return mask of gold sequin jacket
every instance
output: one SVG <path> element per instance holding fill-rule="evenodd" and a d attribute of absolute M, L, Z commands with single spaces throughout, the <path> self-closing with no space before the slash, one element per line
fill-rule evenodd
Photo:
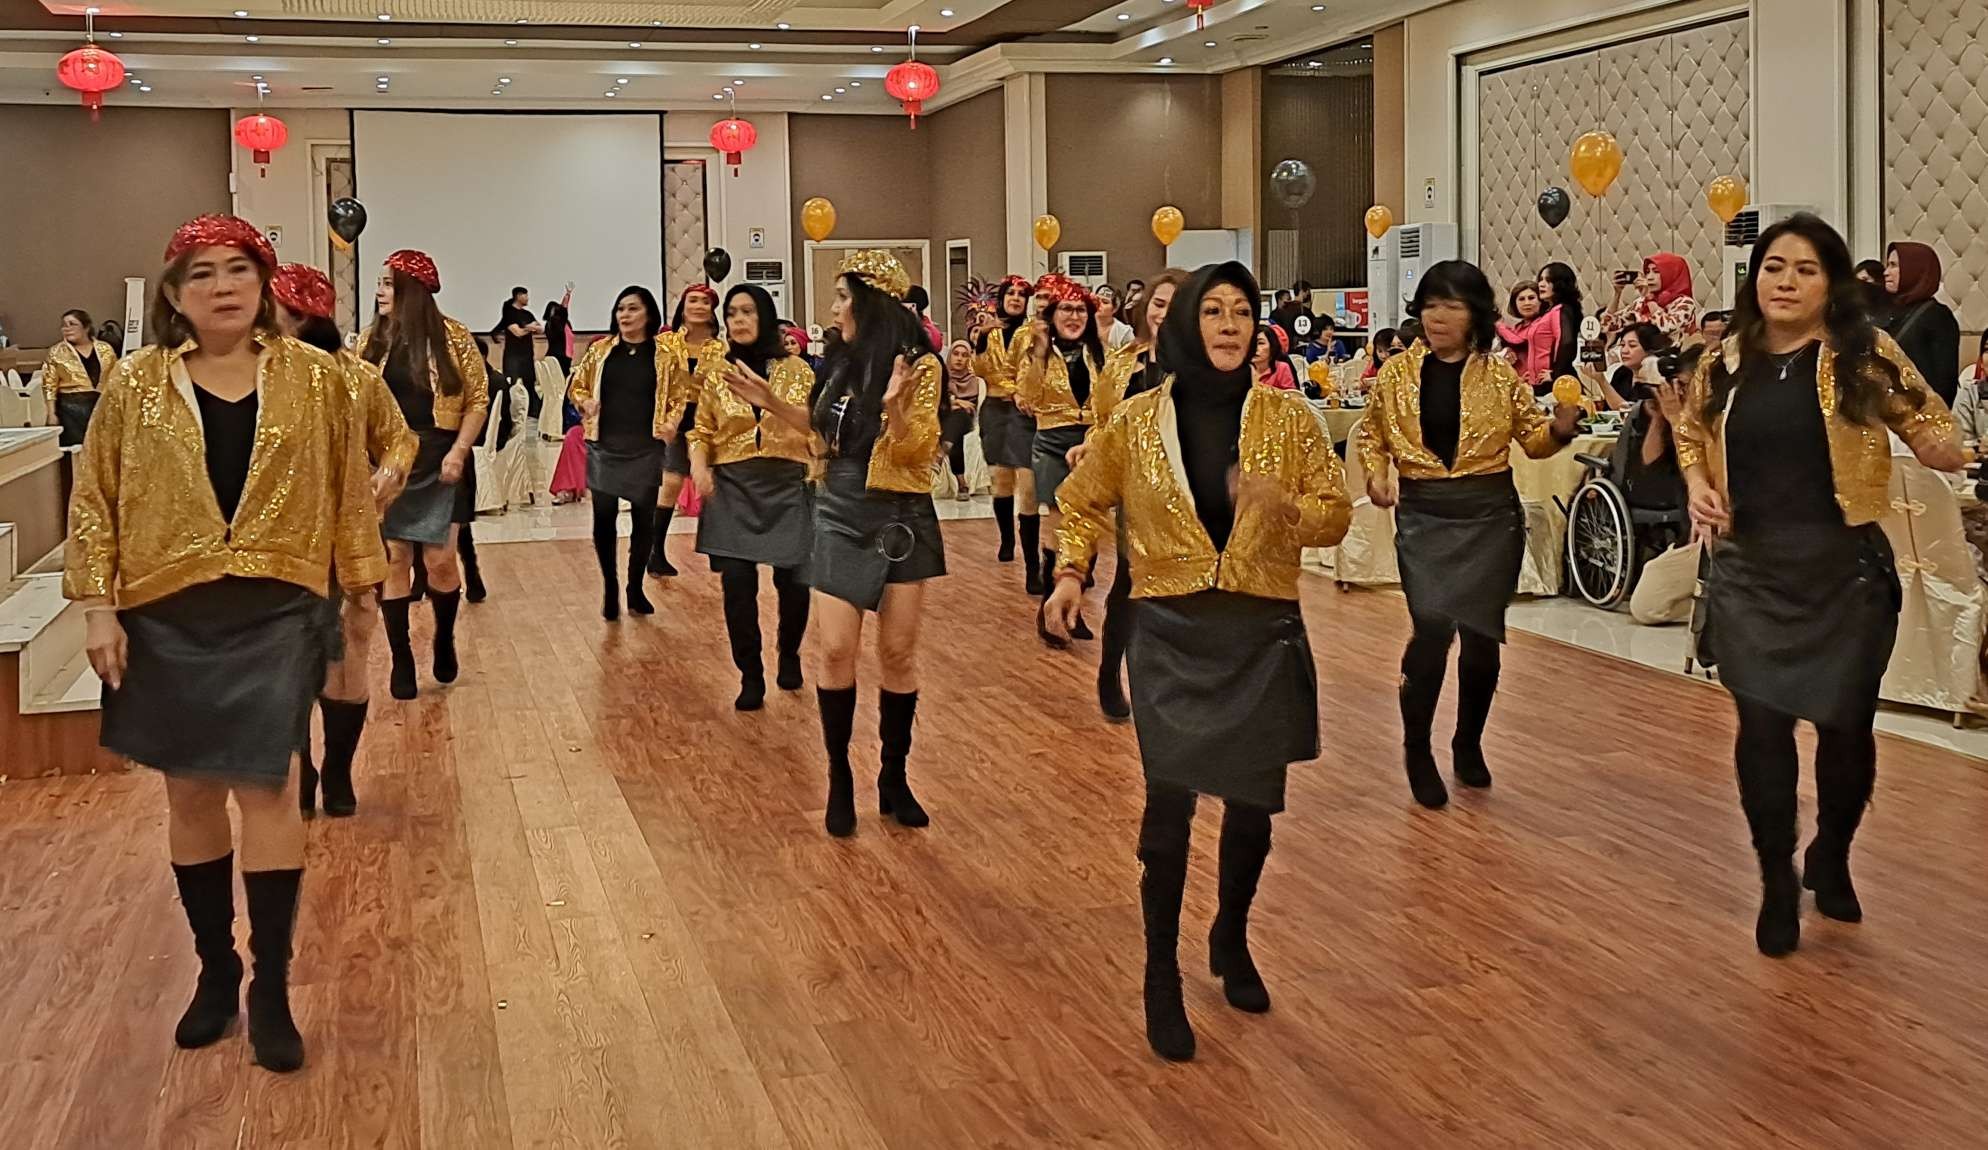
<path fill-rule="evenodd" d="M 375 468 L 390 467 L 402 478 L 410 474 L 418 449 L 418 438 L 408 425 L 380 370 L 349 351 L 341 349 L 335 357 L 345 372 L 349 398 L 364 433 L 366 456 Z"/>
<path fill-rule="evenodd" d="M 282 580 L 324 595 L 334 561 L 343 587 L 358 591 L 383 581 L 386 566 L 364 458 L 364 431 L 354 410 L 346 374 L 335 358 L 288 337 L 259 333 L 257 424 L 248 473 L 233 523 L 223 520 L 207 471 L 202 424 L 183 358 L 197 346 L 191 341 L 173 350 L 149 345 L 120 363 L 107 381 L 76 466 L 62 589 L 73 600 L 111 599 L 119 609 L 135 608 L 193 586 L 231 576 Z"/>
<path fill-rule="evenodd" d="M 678 421 L 678 426 L 687 404 L 698 402 L 705 390 L 713 384 L 723 387 L 721 377 L 727 365 L 729 345 L 724 338 L 713 338 L 693 347 L 684 334 L 665 330 L 657 336 L 660 351 L 667 355 L 671 380 L 669 385 Z M 690 361 L 694 357 L 697 362 L 696 371 L 691 370 Z M 663 379 L 659 369 L 659 390 Z"/>
<path fill-rule="evenodd" d="M 1068 363 L 1053 348 L 1045 361 L 1027 353 L 1022 359 L 1015 391 L 1017 402 L 1034 413 L 1039 431 L 1075 425 L 1091 425 L 1105 422 L 1120 399 L 1136 367 L 1136 354 L 1129 346 L 1108 352 L 1102 365 L 1092 361 L 1088 350 L 1081 351 L 1092 382 L 1086 401 L 1078 403 L 1071 384 Z"/>
<path fill-rule="evenodd" d="M 902 421 L 892 421 L 888 409 L 880 413 L 881 425 L 873 445 L 865 485 L 872 490 L 917 494 L 931 491 L 933 471 L 940 454 L 940 407 L 944 386 L 944 370 L 937 356 L 925 353 L 912 365 L 917 373 Z M 827 458 L 829 447 L 819 432 L 811 434 L 811 450 L 817 458 Z"/>
<path fill-rule="evenodd" d="M 436 429 L 447 431 L 459 431 L 466 416 L 487 416 L 489 404 L 488 368 L 481 350 L 467 327 L 453 318 L 444 317 L 448 352 L 462 382 L 462 391 L 454 396 L 445 395 L 437 388 L 434 393 L 432 414 Z M 369 344 L 373 328 L 369 327 L 359 335 L 358 344 L 362 350 Z M 372 366 L 383 368 L 383 363 Z"/>
<path fill-rule="evenodd" d="M 657 440 L 673 438 L 689 403 L 697 397 L 688 387 L 701 386 L 679 368 L 680 338 L 675 349 L 663 342 L 670 333 L 663 333 L 653 342 L 657 386 L 651 435 Z M 592 341 L 574 364 L 567 398 L 575 407 L 584 411 L 585 402 L 597 398 L 603 368 L 607 358 L 623 341 L 613 334 Z M 599 413 L 584 415 L 584 438 L 589 441 L 599 441 Z"/>
<path fill-rule="evenodd" d="M 1898 369 L 1899 383 L 1890 390 L 1882 409 L 1882 424 L 1861 424 L 1845 418 L 1838 412 L 1834 351 L 1825 344 L 1819 353 L 1816 377 L 1818 401 L 1824 416 L 1836 498 L 1847 525 L 1856 526 L 1879 521 L 1890 511 L 1891 448 L 1887 428 L 1915 449 L 1932 442 L 1953 441 L 1957 427 L 1948 406 L 1929 388 L 1920 372 L 1891 336 L 1881 331 L 1876 333 L 1877 351 Z M 1683 416 L 1674 431 L 1678 465 L 1684 469 L 1703 465 L 1720 493 L 1728 496 L 1724 432 L 1726 415 L 1735 403 L 1745 402 L 1746 385 L 1736 383 L 1728 397 L 1725 409 L 1708 422 L 1703 412 L 1711 390 L 1711 369 L 1719 355 L 1704 355 L 1688 386 Z M 1730 370 L 1738 369 L 1738 354 L 1730 340 L 1724 353 Z M 1914 392 L 1922 398 L 1916 406 L 1908 397 Z"/>
<path fill-rule="evenodd" d="M 1175 597 L 1216 589 L 1282 600 L 1297 600 L 1302 548 L 1337 545 L 1348 529 L 1351 513 L 1342 466 L 1322 426 L 1301 395 L 1260 386 L 1251 386 L 1244 403 L 1239 441 L 1239 466 L 1245 475 L 1273 478 L 1290 494 L 1300 513 L 1296 523 L 1249 503 L 1238 507 L 1227 549 L 1218 552 L 1196 513 L 1184 466 L 1173 397 L 1173 378 L 1124 402 L 1114 417 L 1094 431 L 1085 457 L 1060 488 L 1059 570 L 1084 570 L 1093 558 L 1098 540 L 1114 531 L 1113 508 L 1122 510 L 1134 598 Z"/>
<path fill-rule="evenodd" d="M 59 394 L 97 392 L 100 384 L 92 383 L 77 349 L 63 339 L 49 349 L 42 370 L 42 379 L 49 424 L 55 423 L 56 398 Z M 105 341 L 93 340 L 94 351 L 99 364 L 99 380 L 107 381 L 117 361 L 115 353 Z"/>
<path fill-rule="evenodd" d="M 987 333 L 985 348 L 974 355 L 974 370 L 986 381 L 986 398 L 1013 399 L 1016 394 L 1021 362 L 1033 340 L 1033 329 L 1031 323 L 1025 322 L 1016 327 L 1012 345 L 1004 327 L 996 326 Z"/>
<path fill-rule="evenodd" d="M 811 464 L 810 434 L 785 422 L 768 410 L 757 411 L 720 378 L 711 382 L 699 399 L 695 424 L 690 434 L 690 443 L 704 447 L 710 465 L 717 466 L 758 458 L 782 459 Z M 766 377 L 775 399 L 806 409 L 815 379 L 804 360 L 790 356 L 771 361 Z"/>
<path fill-rule="evenodd" d="M 1419 341 L 1411 349 L 1389 359 L 1374 382 L 1355 440 L 1365 475 L 1385 475 L 1389 459 L 1404 479 L 1434 479 L 1496 474 L 1510 469 L 1509 445 L 1515 440 L 1530 458 L 1549 458 L 1567 445 L 1552 432 L 1552 417 L 1538 409 L 1532 389 L 1503 357 L 1480 353 L 1472 354 L 1462 373 L 1460 427 L 1454 466 L 1449 467 L 1423 442 L 1421 422 L 1420 368 L 1431 349 Z"/>

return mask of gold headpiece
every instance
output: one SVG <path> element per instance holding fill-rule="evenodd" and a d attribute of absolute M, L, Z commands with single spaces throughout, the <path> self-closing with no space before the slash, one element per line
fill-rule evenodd
<path fill-rule="evenodd" d="M 837 270 L 837 275 L 855 275 L 866 279 L 870 284 L 899 301 L 906 300 L 911 284 L 908 274 L 899 260 L 887 251 L 879 249 L 851 251 L 842 261 Z"/>

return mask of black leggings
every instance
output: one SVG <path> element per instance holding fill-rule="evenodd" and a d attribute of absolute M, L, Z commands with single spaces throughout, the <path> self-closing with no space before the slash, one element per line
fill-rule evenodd
<path fill-rule="evenodd" d="M 1112 582 L 1107 591 L 1101 639 L 1100 677 L 1115 680 L 1119 679 L 1133 629 L 1135 608 L 1130 598 L 1131 584 L 1128 560 L 1122 551 L 1117 554 Z"/>
<path fill-rule="evenodd" d="M 1137 855 L 1143 866 L 1141 885 L 1149 964 L 1170 969 L 1176 962 L 1180 909 L 1187 874 L 1190 838 L 1197 794 L 1174 786 L 1148 782 Z M 1218 891 L 1225 912 L 1245 914 L 1271 843 L 1272 810 L 1232 800 L 1225 802 L 1218 853 L 1219 863 Z"/>
<path fill-rule="evenodd" d="M 1447 669 L 1448 653 L 1453 639 L 1459 640 L 1458 672 L 1459 688 L 1458 733 L 1468 741 L 1481 735 L 1501 671 L 1501 649 L 1498 640 L 1458 626 L 1447 617 L 1413 616 L 1414 630 L 1401 662 L 1404 737 L 1410 747 L 1426 747 Z"/>
<path fill-rule="evenodd" d="M 603 577 L 611 587 L 615 584 L 619 574 L 616 553 L 618 519 L 622 502 L 618 497 L 596 490 L 589 491 L 592 510 L 592 538 Z M 628 577 L 631 582 L 639 581 L 653 543 L 655 522 L 654 507 L 655 499 L 631 502 L 631 533 Z"/>
<path fill-rule="evenodd" d="M 951 443 L 948 451 L 951 470 L 953 475 L 958 478 L 963 479 L 966 473 L 967 467 L 964 439 Z"/>
<path fill-rule="evenodd" d="M 1791 858 L 1797 841 L 1797 789 L 1799 762 L 1794 732 L 1798 718 L 1735 695 L 1738 718 L 1735 757 L 1741 801 L 1757 854 L 1764 865 L 1778 865 Z M 1858 728 L 1816 727 L 1815 775 L 1818 799 L 1818 837 L 1847 848 L 1875 785 L 1876 743 L 1870 722 Z"/>
<path fill-rule="evenodd" d="M 763 674 L 762 650 L 763 640 L 758 611 L 759 565 L 728 559 L 720 569 L 724 616 L 735 665 L 744 674 L 752 678 Z M 776 638 L 778 653 L 787 659 L 797 658 L 810 614 L 810 589 L 794 568 L 774 568 L 772 580 L 777 595 L 778 627 Z"/>

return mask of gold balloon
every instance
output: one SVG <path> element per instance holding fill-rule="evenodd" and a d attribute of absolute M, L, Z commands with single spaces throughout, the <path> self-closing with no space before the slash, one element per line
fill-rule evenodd
<path fill-rule="evenodd" d="M 1184 230 L 1185 222 L 1184 215 L 1177 207 L 1167 205 L 1159 208 L 1154 212 L 1151 223 L 1151 229 L 1156 239 L 1164 246 L 1169 246 L 1175 242 Z"/>
<path fill-rule="evenodd" d="M 1570 159 L 1570 171 L 1576 182 L 1591 195 L 1598 197 L 1604 195 L 1620 175 L 1625 157 L 1616 139 L 1608 132 L 1595 130 L 1583 134 L 1574 143 Z"/>
<path fill-rule="evenodd" d="M 832 202 L 823 197 L 812 197 L 804 202 L 801 213 L 804 233 L 813 241 L 822 242 L 832 234 L 837 222 L 836 211 Z"/>
<path fill-rule="evenodd" d="M 1045 252 L 1051 251 L 1060 237 L 1060 223 L 1054 215 L 1044 214 L 1034 219 L 1032 231 L 1035 244 Z"/>
<path fill-rule="evenodd" d="M 1748 190 L 1743 180 L 1733 176 L 1721 176 L 1711 181 L 1706 190 L 1707 202 L 1722 224 L 1729 224 L 1746 205 Z"/>
<path fill-rule="evenodd" d="M 1581 402 L 1583 395 L 1581 383 L 1574 376 L 1562 375 L 1553 382 L 1552 394 L 1556 404 L 1562 406 L 1574 406 Z"/>
<path fill-rule="evenodd" d="M 1394 224 L 1393 214 L 1387 206 L 1376 204 L 1368 209 L 1364 216 L 1366 229 L 1369 235 L 1375 239 L 1380 239 Z"/>

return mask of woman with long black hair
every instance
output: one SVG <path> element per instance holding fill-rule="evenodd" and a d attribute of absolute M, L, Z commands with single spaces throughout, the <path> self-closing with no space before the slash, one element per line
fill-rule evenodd
<path fill-rule="evenodd" d="M 1874 787 L 1877 754 L 1873 728 L 1879 688 L 1895 639 L 1901 594 L 1891 550 L 1879 522 L 1890 509 L 1890 430 L 1929 468 L 1954 472 L 1967 463 L 1951 414 L 1893 339 L 1869 321 L 1844 240 L 1823 220 L 1803 212 L 1764 231 L 1755 245 L 1722 355 L 1708 357 L 1694 373 L 1675 440 L 1694 523 L 1711 547 L 1707 632 L 1739 719 L 1735 753 L 1740 796 L 1761 870 L 1763 895 L 1755 939 L 1762 954 L 1782 956 L 1799 945 L 1801 887 L 1815 891 L 1817 911 L 1839 921 L 1860 922 L 1862 911 L 1847 868 L 1851 843 Z M 1798 876 L 1794 868 L 1799 762 L 1793 729 L 1804 719 L 1816 729 L 1817 829 Z"/>
<path fill-rule="evenodd" d="M 247 996 L 248 1032 L 255 1063 L 282 1073 L 302 1066 L 305 1046 L 288 1007 L 287 978 L 306 843 L 295 792 L 296 758 L 326 666 L 322 604 L 333 568 L 346 592 L 362 592 L 386 573 L 359 426 L 342 369 L 333 358 L 279 333 L 269 284 L 278 260 L 257 227 L 233 216 L 204 216 L 174 232 L 147 319 L 157 341 L 119 363 L 108 379 L 76 465 L 63 593 L 82 604 L 89 662 L 104 683 L 101 740 L 105 748 L 164 774 L 172 870 L 201 965 L 193 998 L 174 1030 L 179 1047 L 200 1048 L 222 1039 L 240 1017 L 243 967 L 234 945 L 234 854 L 228 806 L 231 795 L 241 815 L 240 860 L 255 974 Z"/>
<path fill-rule="evenodd" d="M 1538 274 L 1538 292 L 1544 312 L 1540 322 L 1557 322 L 1557 332 L 1550 357 L 1550 376 L 1543 389 L 1536 380 L 1527 381 L 1534 385 L 1535 394 L 1550 393 L 1552 379 L 1575 374 L 1580 348 L 1580 331 L 1584 317 L 1584 301 L 1575 271 L 1564 262 L 1551 262 L 1541 268 Z"/>
<path fill-rule="evenodd" d="M 366 457 L 372 469 L 370 487 L 375 509 L 382 512 L 397 497 L 415 460 L 418 445 L 380 371 L 346 349 L 335 321 L 335 291 L 327 275 L 308 264 L 282 263 L 270 283 L 280 329 L 286 334 L 334 357 L 343 371 L 356 426 L 363 432 Z M 321 786 L 324 812 L 331 817 L 349 817 L 357 812 L 351 770 L 369 713 L 370 645 L 375 611 L 372 594 L 348 595 L 334 587 L 323 609 L 328 645 L 325 680 L 317 700 L 323 729 L 324 753 L 321 768 L 312 761 L 308 736 L 301 747 L 299 806 L 307 818 L 316 812 Z"/>
<path fill-rule="evenodd" d="M 851 252 L 839 265 L 832 315 L 839 338 L 833 340 L 804 409 L 778 404 L 767 409 L 794 427 L 807 426 L 820 440 L 815 452 L 827 461 L 817 495 L 810 568 L 820 652 L 817 693 L 829 773 L 825 828 L 837 838 L 853 834 L 856 826 L 849 748 L 857 696 L 856 677 L 865 612 L 876 613 L 882 682 L 879 695 L 881 767 L 877 782 L 880 812 L 907 827 L 925 827 L 930 819 L 908 785 L 906 771 L 918 698 L 916 657 L 926 580 L 945 574 L 944 544 L 930 490 L 940 445 L 939 419 L 944 370 L 915 317 L 902 305 L 912 285 L 901 263 L 885 250 Z"/>
<path fill-rule="evenodd" d="M 673 577 L 679 573 L 665 553 L 669 528 L 684 481 L 690 476 L 689 434 L 695 422 L 699 398 L 724 374 L 729 348 L 718 312 L 719 296 L 708 284 L 692 284 L 681 292 L 668 328 L 657 339 L 668 364 L 667 389 L 671 395 L 688 398 L 664 461 L 664 472 L 657 500 L 648 573 L 661 577 Z"/>
<path fill-rule="evenodd" d="M 1014 561 L 1017 523 L 1026 575 L 1026 591 L 1033 596 L 1044 593 L 1043 576 L 1039 566 L 1040 526 L 1036 490 L 1032 475 L 1035 420 L 1016 405 L 1016 389 L 1021 361 L 1029 346 L 1026 329 L 1034 285 L 1025 277 L 1009 274 L 996 287 L 994 315 L 982 319 L 971 334 L 977 372 L 986 382 L 986 392 L 978 414 L 983 454 L 991 473 L 992 503 L 1000 535 L 999 562 Z"/>
<path fill-rule="evenodd" d="M 1196 1040 L 1185 1011 L 1177 951 L 1191 827 L 1198 794 L 1224 800 L 1216 916 L 1209 938 L 1210 965 L 1232 1007 L 1256 1014 L 1270 1009 L 1270 998 L 1248 948 L 1248 917 L 1270 847 L 1272 815 L 1283 809 L 1288 764 L 1318 756 L 1317 674 L 1298 600 L 1301 549 L 1336 544 L 1351 521 L 1342 468 L 1322 426 L 1300 395 L 1253 385 L 1249 358 L 1257 332 L 1257 284 L 1242 264 L 1204 266 L 1179 289 L 1160 332 L 1160 357 L 1170 377 L 1156 389 L 1132 398 L 1092 436 L 1089 449 L 1060 490 L 1059 563 L 1046 617 L 1051 631 L 1067 634 L 1080 610 L 1084 573 L 1119 509 L 1131 559 L 1132 594 L 1140 608 L 1138 640 L 1132 646 L 1133 712 L 1147 787 L 1138 851 L 1146 947 L 1144 997 L 1148 1043 L 1164 1059 L 1191 1060 Z"/>
<path fill-rule="evenodd" d="M 1548 457 L 1574 439 L 1580 408 L 1561 405 L 1551 419 L 1535 406 L 1533 390 L 1495 349 L 1498 308 L 1489 282 L 1477 267 L 1459 259 L 1437 263 L 1422 278 L 1407 311 L 1422 325 L 1422 341 L 1387 362 L 1376 382 L 1356 438 L 1370 499 L 1378 507 L 1395 507 L 1397 558 L 1414 632 L 1403 656 L 1400 695 L 1406 773 L 1416 802 L 1434 810 L 1449 798 L 1431 749 L 1431 731 L 1452 642 L 1460 639 L 1458 715 L 1452 748 L 1455 778 L 1466 786 L 1484 788 L 1492 783 L 1480 744 L 1499 679 L 1506 607 L 1517 586 L 1525 545 L 1524 520 L 1509 462 L 1513 441 L 1533 458 Z"/>
<path fill-rule="evenodd" d="M 614 337 L 594 340 L 575 364 L 568 396 L 583 414 L 593 541 L 603 581 L 603 619 L 618 620 L 624 584 L 628 611 L 639 616 L 654 614 L 643 587 L 643 568 L 654 551 L 655 512 L 663 479 L 666 453 L 679 436 L 682 412 L 692 397 L 678 388 L 683 379 L 673 371 L 674 355 L 660 340 L 661 316 L 658 303 L 646 287 L 628 286 L 617 297 L 612 317 Z M 631 531 L 626 579 L 621 578 L 616 554 L 621 501 L 630 504 Z"/>
<path fill-rule="evenodd" d="M 1104 418 L 1096 411 L 1101 402 L 1107 413 L 1126 387 L 1137 360 L 1128 347 L 1107 354 L 1097 327 L 1095 301 L 1087 289 L 1067 276 L 1053 273 L 1039 280 L 1036 293 L 1048 300 L 1045 321 L 1035 325 L 1020 366 L 1015 395 L 1017 404 L 1034 415 L 1037 428 L 1034 438 L 1032 474 L 1038 507 L 1056 511 L 1056 492 L 1071 470 L 1070 453 L 1081 446 L 1089 429 Z M 1051 648 L 1066 648 L 1069 641 L 1048 631 L 1039 610 L 1038 635 Z M 1068 636 L 1084 641 L 1094 637 L 1079 615 Z M 1057 565 L 1054 547 L 1043 550 L 1041 570 L 1048 573 Z M 1058 520 L 1052 520 L 1052 543 Z"/>
<path fill-rule="evenodd" d="M 807 567 L 813 547 L 812 505 L 806 485 L 811 456 L 806 409 L 815 378 L 804 362 L 785 352 L 771 295 L 755 284 L 732 287 L 724 303 L 729 362 L 724 375 L 701 396 L 690 450 L 693 481 L 704 501 L 699 520 L 697 546 L 721 578 L 726 629 L 742 685 L 734 708 L 748 712 L 764 706 L 763 638 L 758 611 L 759 566 L 770 566 L 778 604 L 776 684 L 783 690 L 798 691 L 803 685 L 800 650 L 811 610 Z"/>
<path fill-rule="evenodd" d="M 425 253 L 403 249 L 386 258 L 376 294 L 378 322 L 361 337 L 361 358 L 380 369 L 407 423 L 419 438 L 419 449 L 404 490 L 389 507 L 381 525 L 388 542 L 388 574 L 380 606 L 392 657 L 390 692 L 395 699 L 413 699 L 418 691 L 409 620 L 415 547 L 419 545 L 435 626 L 432 672 L 439 683 L 452 683 L 460 672 L 453 634 L 462 593 L 456 555 L 456 488 L 473 465 L 472 450 L 482 431 L 488 407 L 487 372 L 473 335 L 463 324 L 442 314 L 433 298 L 440 289 L 439 271 Z"/>
<path fill-rule="evenodd" d="M 108 343 L 95 337 L 90 314 L 80 309 L 71 309 L 61 314 L 62 339 L 48 350 L 42 374 L 49 423 L 60 427 L 59 444 L 64 447 L 79 445 L 83 442 L 92 413 L 100 395 L 100 386 L 117 362 L 116 354 Z"/>

